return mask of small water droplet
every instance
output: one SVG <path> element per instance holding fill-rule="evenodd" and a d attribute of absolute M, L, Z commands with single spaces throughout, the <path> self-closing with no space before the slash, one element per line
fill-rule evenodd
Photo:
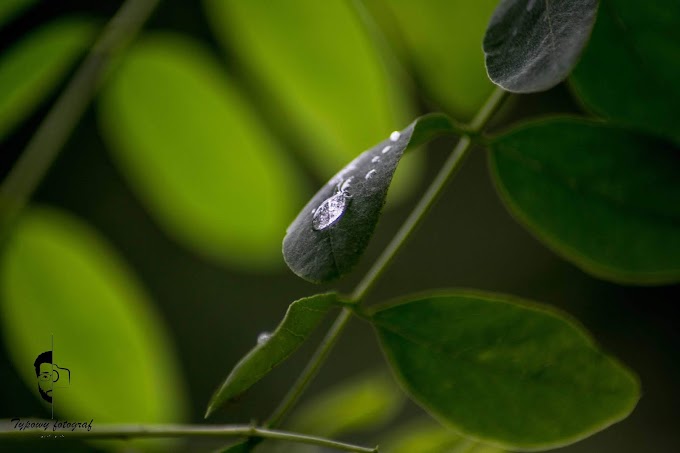
<path fill-rule="evenodd" d="M 271 333 L 264 331 L 266 332 L 261 332 L 258 336 L 257 340 L 257 344 L 260 345 L 265 344 L 271 337 Z"/>
<path fill-rule="evenodd" d="M 390 140 L 394 142 L 396 142 L 400 137 L 400 132 L 396 131 L 395 131 L 390 134 Z"/>
<path fill-rule="evenodd" d="M 387 145 L 389 146 L 384 147 L 382 151 L 381 151 L 383 154 L 388 152 L 391 148 L 391 146 Z"/>
<path fill-rule="evenodd" d="M 365 178 L 367 180 L 374 176 L 377 172 L 375 169 L 371 169 L 370 171 L 366 173 Z"/>
<path fill-rule="evenodd" d="M 380 157 L 378 156 L 374 156 L 371 160 L 372 163 L 375 163 L 379 161 L 380 159 Z"/>

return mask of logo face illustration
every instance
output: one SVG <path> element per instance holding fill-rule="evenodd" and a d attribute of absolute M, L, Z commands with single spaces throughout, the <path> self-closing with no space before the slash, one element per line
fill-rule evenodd
<path fill-rule="evenodd" d="M 52 351 L 46 351 L 38 355 L 34 363 L 35 371 L 38 382 L 38 389 L 41 396 L 47 402 L 52 403 L 52 393 L 56 382 L 60 382 L 60 387 L 67 386 L 70 384 L 70 370 L 67 368 L 62 368 L 53 363 Z"/>

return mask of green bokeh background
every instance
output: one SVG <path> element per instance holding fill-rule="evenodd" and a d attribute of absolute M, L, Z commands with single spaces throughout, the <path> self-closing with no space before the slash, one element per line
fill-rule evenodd
<path fill-rule="evenodd" d="M 675 306 L 680 298 L 680 286 L 642 288 L 621 286 L 596 280 L 551 253 L 511 218 L 494 192 L 486 166 L 485 151 L 477 148 L 417 233 L 386 272 L 367 302 L 371 303 L 429 289 L 464 287 L 503 292 L 555 305 L 580 319 L 605 349 L 640 374 L 644 396 L 630 418 L 590 438 L 561 450 L 570 453 L 607 452 L 679 452 L 680 438 L 677 428 L 677 408 L 680 403 L 680 337 Z M 188 394 L 191 422 L 202 423 L 207 401 L 234 364 L 251 348 L 260 332 L 273 330 L 292 300 L 332 288 L 350 291 L 392 236 L 453 146 L 451 140 L 436 141 L 427 151 L 424 175 L 411 183 L 410 195 L 386 211 L 366 255 L 354 273 L 337 285 L 317 287 L 298 279 L 283 264 L 263 272 L 210 260 L 178 244 L 160 227 L 128 184 L 99 133 L 96 102 L 88 110 L 35 195 L 34 201 L 66 209 L 86 221 L 116 248 L 136 274 L 164 319 L 176 348 Z M 412 30 L 400 38 L 399 26 L 407 25 L 410 12 L 394 12 L 382 2 L 368 1 L 366 9 L 379 17 L 375 25 L 385 30 L 384 44 L 393 47 L 400 67 L 410 81 L 407 99 L 415 105 L 415 115 L 441 109 L 465 119 L 472 111 L 469 97 L 454 99 L 439 97 L 441 79 L 429 85 L 412 54 L 430 41 L 417 41 Z M 146 30 L 176 31 L 200 41 L 222 59 L 226 71 L 243 82 L 247 95 L 256 98 L 262 95 L 234 56 L 219 45 L 198 2 L 165 0 L 149 22 Z M 366 323 L 353 321 L 310 389 L 306 399 L 355 374 L 385 366 L 374 335 Z M 266 417 L 295 379 L 322 336 L 318 331 L 308 344 L 239 401 L 218 412 L 216 421 L 241 423 Z M 43 2 L 0 30 L 0 45 L 3 53 L 28 30 L 70 12 L 83 12 L 104 22 L 116 12 L 118 1 L 80 1 Z M 13 344 L 0 345 L 0 418 L 50 416 L 31 388 L 27 387 L 9 359 Z M 511 98 L 491 127 L 498 128 L 521 119 L 547 113 L 580 111 L 567 88 L 562 84 L 547 93 Z M 303 139 L 290 137 L 299 126 L 275 111 L 265 115 L 271 128 L 297 162 L 309 194 L 325 182 L 304 158 L 292 151 Z M 1 143 L 0 159 L 3 178 L 56 97 L 52 95 Z M 63 441 L 1 444 L 2 451 L 91 451 L 91 445 Z M 389 440 L 389 426 L 380 432 L 346 436 L 348 440 L 371 443 Z M 183 445 L 187 451 L 208 451 L 220 443 L 194 439 Z M 399 419 L 403 422 L 424 414 L 412 403 L 407 403 Z M 451 91 L 469 94 L 467 77 L 451 81 Z M 480 33 L 458 38 L 479 41 L 479 58 L 482 62 Z M 483 96 L 490 84 L 485 80 L 474 89 Z M 432 33 L 445 34 L 447 29 L 432 28 Z M 479 7 L 490 11 L 488 2 L 480 2 Z M 484 76 L 478 66 L 469 71 Z"/>

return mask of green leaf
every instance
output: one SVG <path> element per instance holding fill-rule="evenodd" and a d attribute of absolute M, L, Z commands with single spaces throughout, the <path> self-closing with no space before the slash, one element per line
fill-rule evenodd
<path fill-rule="evenodd" d="M 20 14 L 26 9 L 36 2 L 36 0 L 3 0 L 0 4 L 0 28 Z"/>
<path fill-rule="evenodd" d="M 396 28 L 389 44 L 403 42 L 405 47 L 405 59 L 412 64 L 419 81 L 429 98 L 457 118 L 472 118 L 490 94 L 493 86 L 486 76 L 483 56 L 479 48 L 490 16 L 498 0 L 445 0 L 422 2 L 415 2 L 408 0 L 369 0 L 366 6 L 372 9 L 373 15 L 387 32 L 395 28 L 395 24 L 388 23 L 390 18 L 395 19 Z"/>
<path fill-rule="evenodd" d="M 321 2 L 314 0 L 290 0 L 283 2 L 258 2 L 234 0 L 205 0 L 205 5 L 208 18 L 217 37 L 245 68 L 258 94 L 261 106 L 279 121 L 284 119 L 288 132 L 297 144 L 296 148 L 307 158 L 320 178 L 327 179 L 342 165 L 356 156 L 357 150 L 365 149 L 412 117 L 406 91 L 395 77 L 396 71 L 388 65 L 349 2 Z"/>
<path fill-rule="evenodd" d="M 77 59 L 82 55 L 92 42 L 96 28 L 88 21 L 78 18 L 68 18 L 50 23 L 32 32 L 20 42 L 2 54 L 0 61 L 0 140 L 33 111 L 45 97 L 49 95 L 67 73 Z"/>
<path fill-rule="evenodd" d="M 297 300 L 290 305 L 281 323 L 269 337 L 263 336 L 258 339 L 258 343 L 247 355 L 242 358 L 210 400 L 205 417 L 209 417 L 218 407 L 235 398 L 248 389 L 299 348 L 322 320 L 330 308 L 339 301 L 336 293 L 328 293 L 311 296 Z"/>
<path fill-rule="evenodd" d="M 389 138 L 363 153 L 346 166 L 318 191 L 289 227 L 283 243 L 284 258 L 290 269 L 301 278 L 317 283 L 333 280 L 349 272 L 362 255 L 372 235 L 379 218 L 394 173 L 405 150 L 416 146 L 438 135 L 456 132 L 447 116 L 439 114 L 433 114 L 418 118 L 401 132 L 393 132 Z"/>
<path fill-rule="evenodd" d="M 384 453 L 409 453 L 413 452 L 426 453 L 503 453 L 504 450 L 467 439 L 457 434 L 450 429 L 430 420 L 423 419 L 409 422 L 393 430 L 387 437 L 387 441 L 380 444 L 380 451 Z"/>
<path fill-rule="evenodd" d="M 603 0 L 591 39 L 571 77 L 571 85 L 584 103 L 598 114 L 674 140 L 680 144 L 680 83 L 680 9 L 676 0 L 656 0 L 642 4 L 633 0 Z"/>
<path fill-rule="evenodd" d="M 491 18 L 483 43 L 487 70 L 490 80 L 508 91 L 522 93 L 545 91 L 553 87 L 565 79 L 572 70 L 588 40 L 596 18 L 598 6 L 598 0 L 543 1 L 539 0 L 502 0 Z"/>
<path fill-rule="evenodd" d="M 404 395 L 391 378 L 382 373 L 374 373 L 366 375 L 355 377 L 326 391 L 300 408 L 290 422 L 291 430 L 326 437 L 336 437 L 361 431 L 369 431 L 385 425 L 395 418 L 404 403 Z"/>
<path fill-rule="evenodd" d="M 14 366 L 36 398 L 40 398 L 34 363 L 39 354 L 53 349 L 52 364 L 70 371 L 70 384 L 62 369 L 52 394 L 55 416 L 71 420 L 94 419 L 96 423 L 162 423 L 181 422 L 187 413 L 181 371 L 161 318 L 127 266 L 98 233 L 80 221 L 57 209 L 33 208 L 25 212 L 8 238 L 3 251 L 0 275 L 2 333 Z"/>
<path fill-rule="evenodd" d="M 445 294 L 415 297 L 402 303 L 378 310 L 373 315 L 374 324 L 387 357 L 402 384 L 413 399 L 439 420 L 465 435 L 507 449 L 547 449 L 567 444 L 583 438 L 627 416 L 633 409 L 639 397 L 638 381 L 626 368 L 599 350 L 584 330 L 566 316 L 543 306 L 500 295 L 466 291 L 452 291 Z"/>
<path fill-rule="evenodd" d="M 243 440 L 245 441 L 240 441 L 236 443 L 233 443 L 223 448 L 216 449 L 214 453 L 250 453 L 253 449 L 253 443 L 249 440 Z"/>
<path fill-rule="evenodd" d="M 255 269 L 270 268 L 280 263 L 280 235 L 294 214 L 301 192 L 301 178 L 289 158 L 279 147 L 215 58 L 199 44 L 179 35 L 156 34 L 142 39 L 126 55 L 121 66 L 104 91 L 100 110 L 101 128 L 117 163 L 151 213 L 170 235 L 202 255 L 231 264 Z"/>
<path fill-rule="evenodd" d="M 599 123 L 568 119 L 554 119 L 525 125 L 495 138 L 491 144 L 491 170 L 501 196 L 513 214 L 541 240 L 558 253 L 584 270 L 601 278 L 623 283 L 646 284 L 660 284 L 680 281 L 680 153 L 669 144 Z"/>

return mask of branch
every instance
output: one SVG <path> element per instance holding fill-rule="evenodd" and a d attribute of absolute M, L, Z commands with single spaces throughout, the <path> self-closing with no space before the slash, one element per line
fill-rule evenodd
<path fill-rule="evenodd" d="M 7 426 L 0 428 L 0 439 L 20 439 L 35 438 L 39 436 L 55 435 L 67 438 L 94 439 L 162 438 L 183 437 L 252 437 L 272 439 L 319 446 L 343 451 L 361 453 L 378 453 L 378 447 L 368 448 L 319 437 L 284 431 L 267 429 L 246 425 L 144 425 L 108 424 L 97 426 L 92 426 L 92 431 L 80 430 L 58 430 L 35 428 L 21 430 L 13 429 L 10 421 Z M 43 421 L 47 423 L 52 423 L 51 419 Z M 51 424 L 47 426 L 55 426 Z"/>

